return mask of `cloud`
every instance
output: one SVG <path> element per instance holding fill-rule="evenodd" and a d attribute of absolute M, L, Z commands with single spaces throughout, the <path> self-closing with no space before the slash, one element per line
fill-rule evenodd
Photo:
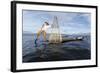
<path fill-rule="evenodd" d="M 39 27 L 41 27 L 44 22 L 47 21 L 51 24 L 53 23 L 54 17 L 55 16 L 57 16 L 58 20 L 58 23 L 61 29 L 62 34 L 63 33 L 70 32 L 74 32 L 72 31 L 77 32 L 90 32 L 91 23 L 90 19 L 91 21 L 91 14 L 87 13 L 83 13 L 69 12 L 58 12 L 44 11 L 30 11 L 26 10 L 24 11 L 23 12 L 23 27 L 25 31 L 27 31 L 36 32 Z"/>

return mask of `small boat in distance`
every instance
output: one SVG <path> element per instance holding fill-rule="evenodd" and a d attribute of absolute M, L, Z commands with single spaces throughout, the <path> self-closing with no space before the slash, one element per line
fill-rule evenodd
<path fill-rule="evenodd" d="M 69 42 L 76 41 L 81 41 L 85 38 L 81 36 L 80 37 L 72 38 L 63 38 L 61 43 Z"/>

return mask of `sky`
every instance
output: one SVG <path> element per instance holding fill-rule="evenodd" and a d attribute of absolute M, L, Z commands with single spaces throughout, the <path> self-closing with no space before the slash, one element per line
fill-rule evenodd
<path fill-rule="evenodd" d="M 54 19 L 54 16 L 57 16 L 58 20 L 59 27 L 61 35 L 62 34 L 71 34 L 90 33 L 91 29 L 91 14 L 89 13 L 71 12 L 61 12 L 47 11 L 42 11 L 28 10 L 23 10 L 23 30 L 24 32 L 37 33 L 37 32 L 41 27 L 46 20 L 49 24 L 52 24 Z M 50 29 L 48 29 L 47 33 L 50 33 Z"/>

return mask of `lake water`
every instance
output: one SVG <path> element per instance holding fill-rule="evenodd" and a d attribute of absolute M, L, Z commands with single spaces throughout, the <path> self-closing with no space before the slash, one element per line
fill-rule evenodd
<path fill-rule="evenodd" d="M 91 52 L 91 42 L 89 34 L 85 35 L 63 35 L 64 38 L 71 38 L 69 37 L 74 38 L 79 36 L 83 36 L 84 37 L 83 41 L 75 41 L 63 43 L 57 44 L 49 44 L 48 42 L 44 42 L 43 39 L 42 35 L 39 40 L 38 39 L 37 44 L 35 43 L 36 35 L 37 34 L 31 34 L 25 33 L 24 35 L 23 33 L 22 48 L 22 55 L 23 61 L 24 63 L 33 62 L 37 62 L 52 61 L 56 61 L 67 60 L 65 61 L 70 60 L 81 60 L 90 59 L 91 54 L 90 50 Z M 47 38 L 48 40 L 48 36 L 49 36 L 48 34 Z"/>

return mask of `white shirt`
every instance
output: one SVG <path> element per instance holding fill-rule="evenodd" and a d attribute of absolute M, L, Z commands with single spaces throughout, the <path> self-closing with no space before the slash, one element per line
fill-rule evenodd
<path fill-rule="evenodd" d="M 44 26 L 40 29 L 44 31 L 45 31 L 52 26 L 48 25 L 44 24 Z"/>

